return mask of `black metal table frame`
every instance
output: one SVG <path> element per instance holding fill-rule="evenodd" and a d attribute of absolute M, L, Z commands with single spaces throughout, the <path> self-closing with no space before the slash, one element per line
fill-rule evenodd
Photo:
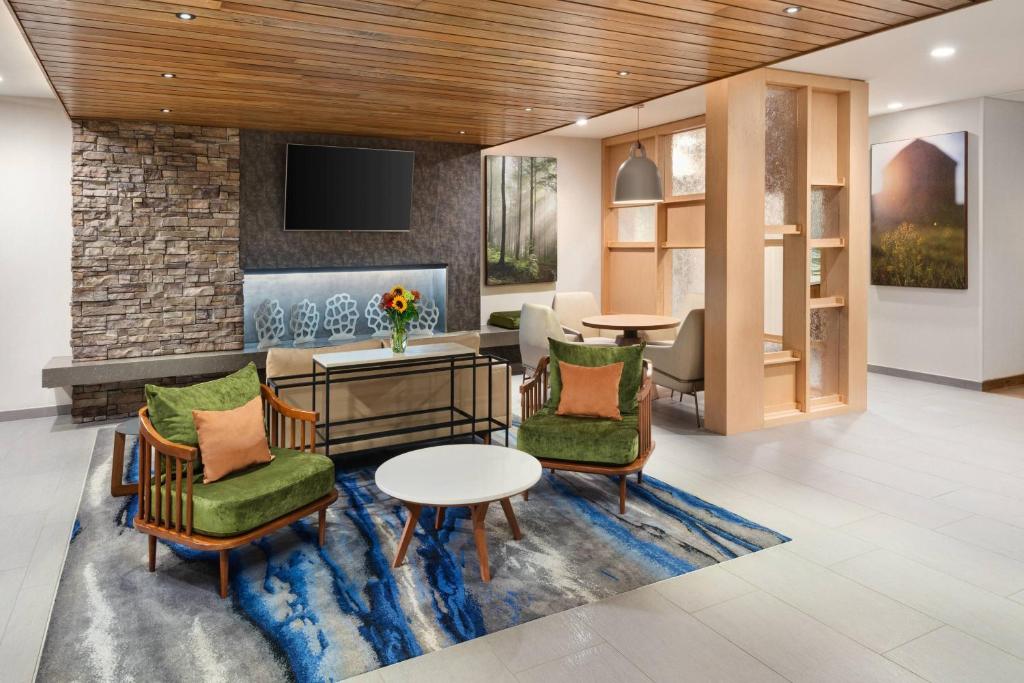
<path fill-rule="evenodd" d="M 269 378 L 268 383 L 277 395 L 281 389 L 312 387 L 312 410 L 316 410 L 317 387 L 322 383 L 325 389 L 323 421 L 318 420 L 315 431 L 316 444 L 324 446 L 324 454 L 330 456 L 331 445 L 342 444 L 445 428 L 449 428 L 449 441 L 456 438 L 455 428 L 471 424 L 470 435 L 482 432 L 505 431 L 505 446 L 509 443 L 509 419 L 506 415 L 506 421 L 496 419 L 493 414 L 493 368 L 504 366 L 506 403 L 510 402 L 511 366 L 507 360 L 492 355 L 468 352 L 449 356 L 438 356 L 423 358 L 408 358 L 329 368 L 313 360 L 312 371 L 309 375 L 293 375 Z M 331 385 L 360 381 L 372 381 L 405 376 L 434 374 L 449 373 L 449 405 L 371 416 L 331 421 L 330 412 Z M 447 412 L 448 420 L 368 432 L 332 438 L 331 429 L 347 425 Z M 471 413 L 459 408 L 456 401 L 456 373 L 467 369 L 472 379 Z M 479 368 L 487 368 L 487 416 L 477 416 L 477 372 Z M 419 441 L 436 441 L 438 437 L 430 437 Z M 511 413 L 511 404 L 506 406 L 507 416 Z"/>

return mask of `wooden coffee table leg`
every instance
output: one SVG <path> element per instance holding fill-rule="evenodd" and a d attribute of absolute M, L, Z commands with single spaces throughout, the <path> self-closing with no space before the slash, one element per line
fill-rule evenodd
<path fill-rule="evenodd" d="M 445 512 L 446 508 L 443 506 L 438 506 L 436 510 L 435 525 L 435 530 L 440 530 L 443 525 Z"/>
<path fill-rule="evenodd" d="M 506 497 L 500 500 L 501 505 L 503 509 L 508 522 L 512 530 L 514 540 L 521 540 L 522 534 L 516 518 L 509 498 Z"/>
<path fill-rule="evenodd" d="M 397 568 L 403 563 L 406 553 L 415 531 L 422 506 L 414 503 L 404 503 L 407 509 L 408 515 L 396 555 L 392 567 Z"/>
<path fill-rule="evenodd" d="M 484 523 L 489 503 L 484 503 L 475 504 L 471 506 L 471 515 L 473 524 L 474 538 L 477 550 L 480 566 L 481 577 L 484 582 L 490 582 L 490 572 L 485 527 Z"/>

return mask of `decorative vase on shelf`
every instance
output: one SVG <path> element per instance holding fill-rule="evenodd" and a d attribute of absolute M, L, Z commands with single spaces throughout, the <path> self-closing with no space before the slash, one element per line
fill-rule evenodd
<path fill-rule="evenodd" d="M 419 318 L 419 310 L 417 304 L 421 299 L 420 293 L 416 290 L 409 290 L 401 285 L 397 285 L 390 290 L 382 294 L 378 305 L 380 310 L 384 312 L 391 323 L 391 331 L 392 351 L 397 354 L 405 353 L 408 345 L 408 328 Z"/>
<path fill-rule="evenodd" d="M 393 353 L 400 354 L 405 354 L 408 344 L 408 332 L 403 322 L 393 325 L 391 336 L 391 346 Z"/>

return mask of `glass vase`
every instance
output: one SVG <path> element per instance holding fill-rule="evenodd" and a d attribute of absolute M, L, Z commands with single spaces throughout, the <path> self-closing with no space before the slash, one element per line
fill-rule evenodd
<path fill-rule="evenodd" d="M 392 327 L 391 340 L 391 348 L 394 354 L 405 354 L 408 344 L 408 333 L 404 325 L 396 325 Z"/>

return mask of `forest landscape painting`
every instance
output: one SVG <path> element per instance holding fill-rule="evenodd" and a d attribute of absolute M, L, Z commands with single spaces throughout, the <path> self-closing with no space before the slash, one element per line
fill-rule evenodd
<path fill-rule="evenodd" d="M 967 289 L 967 132 L 955 132 L 946 134 L 875 144 L 871 151 L 872 185 L 871 220 L 871 284 L 876 285 L 954 289 Z"/>
<path fill-rule="evenodd" d="M 488 156 L 485 161 L 486 193 L 485 236 L 486 261 L 485 272 L 487 285 L 504 285 L 555 282 L 557 273 L 557 159 L 549 157 Z"/>

